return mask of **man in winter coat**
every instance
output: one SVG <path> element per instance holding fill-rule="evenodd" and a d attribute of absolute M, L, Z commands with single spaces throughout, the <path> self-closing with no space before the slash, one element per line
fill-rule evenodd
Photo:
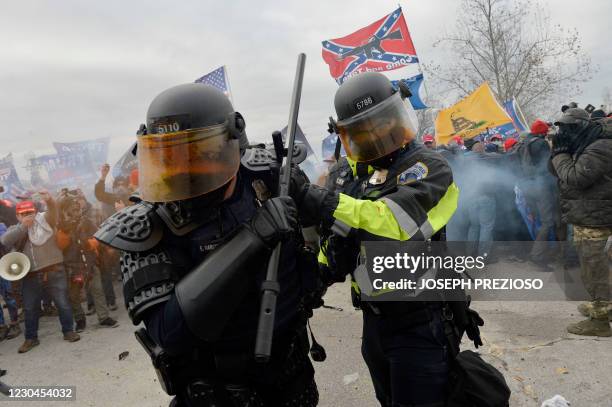
<path fill-rule="evenodd" d="M 591 121 L 587 112 L 577 108 L 569 108 L 565 112 L 556 124 L 559 128 L 559 132 L 553 139 L 551 166 L 554 174 L 558 177 L 560 189 L 560 202 L 563 221 L 574 225 L 574 238 L 578 251 L 583 282 L 592 299 L 589 308 L 589 319 L 569 325 L 567 329 L 570 333 L 589 336 L 612 336 L 607 309 L 609 298 L 609 268 L 607 256 L 604 251 L 608 237 L 612 235 L 612 157 L 612 135 L 610 124 L 603 121 Z"/>

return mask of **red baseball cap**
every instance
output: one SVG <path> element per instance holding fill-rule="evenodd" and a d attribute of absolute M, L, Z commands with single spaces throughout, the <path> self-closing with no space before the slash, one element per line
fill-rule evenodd
<path fill-rule="evenodd" d="M 499 134 L 495 134 L 490 137 L 490 140 L 501 140 L 503 139 Z"/>
<path fill-rule="evenodd" d="M 534 121 L 531 127 L 530 132 L 533 134 L 545 135 L 547 134 L 549 129 L 549 125 L 545 122 L 539 119 Z"/>
<path fill-rule="evenodd" d="M 451 139 L 453 140 L 459 145 L 464 145 L 464 141 L 463 141 L 462 137 L 457 135 L 458 136 L 455 136 Z"/>
<path fill-rule="evenodd" d="M 430 134 L 427 134 L 423 136 L 423 142 L 425 143 L 430 142 L 434 142 L 434 136 Z"/>
<path fill-rule="evenodd" d="M 22 201 L 16 204 L 15 209 L 17 214 L 32 213 L 36 212 L 36 207 L 33 201 L 25 200 L 27 201 Z"/>
<path fill-rule="evenodd" d="M 504 147 L 506 151 L 510 149 L 516 144 L 519 142 L 514 138 L 508 138 L 504 143 Z"/>

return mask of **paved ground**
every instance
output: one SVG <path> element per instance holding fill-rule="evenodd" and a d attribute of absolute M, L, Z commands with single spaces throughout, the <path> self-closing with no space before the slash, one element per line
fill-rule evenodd
<path fill-rule="evenodd" d="M 474 305 L 487 321 L 483 333 L 485 344 L 481 351 L 485 358 L 503 372 L 513 392 L 511 406 L 539 406 L 543 400 L 557 394 L 563 395 L 576 407 L 612 406 L 612 338 L 585 338 L 566 334 L 565 325 L 578 319 L 576 303 L 564 302 L 529 303 L 525 302 L 481 302 Z M 46 317 L 41 320 L 40 346 L 23 355 L 16 353 L 23 337 L 0 343 L 0 368 L 9 370 L 1 380 L 12 385 L 75 385 L 77 389 L 77 401 L 69 405 L 78 406 L 166 406 L 169 399 L 160 389 L 148 358 L 133 336 L 134 328 L 129 321 L 125 311 L 116 313 L 121 325 L 113 329 L 97 328 L 94 317 L 89 317 L 89 326 L 78 343 L 67 343 L 62 340 L 57 319 Z M 319 342 L 327 348 L 328 361 L 316 364 L 322 406 L 346 407 L 377 406 L 369 376 L 360 354 L 361 315 L 350 306 L 347 285 L 331 288 L 326 298 L 327 304 L 342 307 L 343 311 L 324 309 L 317 311 L 313 323 L 314 332 Z M 18 406 L 38 405 L 49 407 L 63 404 L 58 402 L 38 402 L 10 403 L 0 399 L 0 407 L 14 404 Z M 127 350 L 130 356 L 120 361 L 117 355 Z"/>

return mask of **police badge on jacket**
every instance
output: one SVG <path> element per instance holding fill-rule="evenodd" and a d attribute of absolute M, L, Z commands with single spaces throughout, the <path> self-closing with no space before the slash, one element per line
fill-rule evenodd
<path fill-rule="evenodd" d="M 448 334 L 443 312 L 445 305 L 441 302 L 364 301 L 364 294 L 372 285 L 360 260 L 361 244 L 366 241 L 426 241 L 434 238 L 452 216 L 456 208 L 459 190 L 453 181 L 451 169 L 445 159 L 435 151 L 424 148 L 414 142 L 418 123 L 408 99 L 409 91 L 404 85 L 394 88 L 388 79 L 380 73 L 366 72 L 346 80 L 337 90 L 334 102 L 338 120 L 331 119 L 330 127 L 337 133 L 347 154 L 331 170 L 326 188 L 297 182 L 292 192 L 301 217 L 318 218 L 323 238 L 319 260 L 322 271 L 330 283 L 343 280 L 347 275 L 351 275 L 353 304 L 363 310 L 363 333 L 362 354 L 370 372 L 377 398 L 382 406 L 445 406 L 451 363 L 458 338 Z"/>

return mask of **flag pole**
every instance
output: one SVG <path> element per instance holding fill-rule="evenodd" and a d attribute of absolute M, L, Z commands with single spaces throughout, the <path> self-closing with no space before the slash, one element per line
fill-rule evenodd
<path fill-rule="evenodd" d="M 424 78 L 423 70 L 422 70 L 420 65 L 420 61 L 419 59 L 418 68 L 418 72 L 423 75 L 423 85 L 427 99 L 429 99 L 429 94 L 426 82 Z M 414 46 L 414 49 L 417 56 L 418 54 L 418 52 L 416 52 L 416 46 L 414 43 L 414 41 L 412 41 Z M 402 13 L 403 11 L 401 6 L 398 2 L 398 8 L 399 8 Z M 428 105 L 428 109 L 430 108 Z"/>
<path fill-rule="evenodd" d="M 529 125 L 520 107 L 516 98 L 516 97 L 513 96 L 514 104 L 515 102 L 517 110 L 520 115 L 520 118 L 518 119 L 522 119 L 523 125 L 527 128 L 529 128 Z"/>

